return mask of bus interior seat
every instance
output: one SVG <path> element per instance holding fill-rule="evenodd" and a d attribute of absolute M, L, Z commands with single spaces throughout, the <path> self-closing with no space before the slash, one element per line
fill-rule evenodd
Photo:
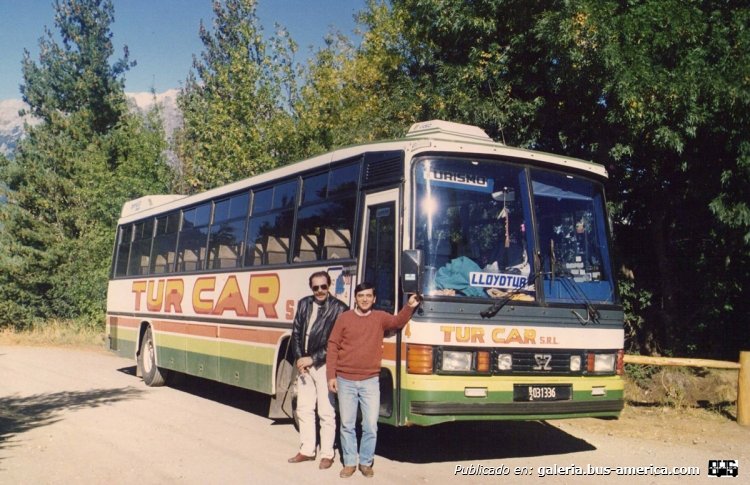
<path fill-rule="evenodd" d="M 318 260 L 319 247 L 317 234 L 301 234 L 298 242 L 299 244 L 299 254 L 294 260 L 303 262 L 308 261 L 314 261 Z"/>
<path fill-rule="evenodd" d="M 248 252 L 248 255 L 246 265 L 256 265 L 263 264 L 263 258 L 264 252 L 262 244 L 256 243 L 253 247 L 252 252 Z"/>
<path fill-rule="evenodd" d="M 190 248 L 184 248 L 179 254 L 180 267 L 184 271 L 193 271 L 203 269 L 203 263 L 205 259 L 205 248 L 201 248 L 197 250 Z"/>
<path fill-rule="evenodd" d="M 169 264 L 164 254 L 157 254 L 153 259 L 150 273 L 152 274 L 161 273 L 165 273 L 169 271 Z"/>
<path fill-rule="evenodd" d="M 265 254 L 267 264 L 277 264 L 288 262 L 289 238 L 281 238 L 273 236 L 268 236 L 266 240 L 266 249 Z"/>
<path fill-rule="evenodd" d="M 214 252 L 216 255 L 211 263 L 211 266 L 216 269 L 237 267 L 239 259 L 239 246 L 220 245 L 215 249 L 219 250 Z"/>
<path fill-rule="evenodd" d="M 351 258 L 351 235 L 349 230 L 345 229 L 332 229 L 330 228 L 325 230 L 324 244 L 325 248 L 324 253 L 325 259 L 334 259 Z"/>

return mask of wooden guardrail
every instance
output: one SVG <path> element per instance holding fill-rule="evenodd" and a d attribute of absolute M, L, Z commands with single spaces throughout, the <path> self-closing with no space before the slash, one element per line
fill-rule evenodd
<path fill-rule="evenodd" d="M 750 351 L 742 351 L 740 354 L 740 363 L 705 359 L 662 357 L 656 357 L 626 354 L 624 357 L 624 363 L 633 364 L 671 366 L 681 366 L 698 367 L 739 370 L 737 400 L 737 423 L 743 426 L 750 426 Z"/>

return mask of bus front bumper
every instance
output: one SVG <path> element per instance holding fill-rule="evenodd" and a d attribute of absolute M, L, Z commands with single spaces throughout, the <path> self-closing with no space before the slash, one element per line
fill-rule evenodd
<path fill-rule="evenodd" d="M 572 414 L 578 414 L 590 416 L 602 413 L 619 413 L 624 408 L 624 401 L 620 399 L 612 400 L 552 402 L 474 403 L 414 401 L 410 403 L 410 414 L 430 416 L 446 415 L 487 416 L 498 415 L 519 417 L 524 416 L 532 416 L 546 415 L 549 419 L 561 414 L 567 417 Z"/>

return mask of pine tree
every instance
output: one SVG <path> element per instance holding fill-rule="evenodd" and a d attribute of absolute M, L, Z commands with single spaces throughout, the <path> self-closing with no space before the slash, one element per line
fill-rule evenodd
<path fill-rule="evenodd" d="M 24 81 L 22 92 L 31 112 L 42 119 L 19 144 L 14 159 L 0 161 L 0 187 L 7 202 L 0 207 L 0 325 L 26 326 L 52 318 L 77 319 L 101 325 L 106 297 L 106 284 L 115 226 L 123 202 L 149 192 L 162 192 L 167 189 L 171 174 L 162 154 L 166 147 L 162 126 L 155 113 L 145 120 L 127 111 L 121 75 L 132 65 L 125 57 L 110 66 L 109 59 L 112 53 L 110 25 L 114 17 L 112 2 L 97 0 L 61 0 L 55 2 L 56 22 L 63 44 L 56 44 L 50 32 L 40 42 L 40 62 L 35 64 L 26 53 L 23 65 Z"/>
<path fill-rule="evenodd" d="M 47 122 L 52 121 L 57 114 L 86 113 L 86 123 L 97 133 L 103 133 L 112 128 L 126 111 L 123 74 L 136 63 L 129 61 L 128 48 L 124 48 L 123 57 L 110 66 L 109 61 L 114 52 L 110 25 L 114 19 L 114 10 L 111 0 L 55 0 L 55 22 L 63 43 L 58 45 L 48 28 L 39 42 L 40 55 L 38 64 L 32 60 L 28 51 L 24 51 L 23 68 L 24 83 L 21 87 L 22 98 L 29 106 L 33 115 Z"/>

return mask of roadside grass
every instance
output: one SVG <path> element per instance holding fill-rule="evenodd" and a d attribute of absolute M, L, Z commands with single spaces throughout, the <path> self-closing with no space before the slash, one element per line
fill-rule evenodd
<path fill-rule="evenodd" d="M 718 414 L 730 419 L 736 419 L 736 410 L 738 375 L 736 370 L 685 367 L 653 366 L 634 364 L 626 364 L 624 379 L 626 404 L 631 407 L 658 407 L 671 408 L 683 411 L 698 409 Z"/>
<path fill-rule="evenodd" d="M 64 321 L 54 320 L 41 324 L 37 324 L 27 329 L 3 328 L 0 332 L 0 345 L 56 346 L 67 347 L 78 347 L 104 349 L 105 340 L 104 329 L 98 326 L 72 321 Z"/>

